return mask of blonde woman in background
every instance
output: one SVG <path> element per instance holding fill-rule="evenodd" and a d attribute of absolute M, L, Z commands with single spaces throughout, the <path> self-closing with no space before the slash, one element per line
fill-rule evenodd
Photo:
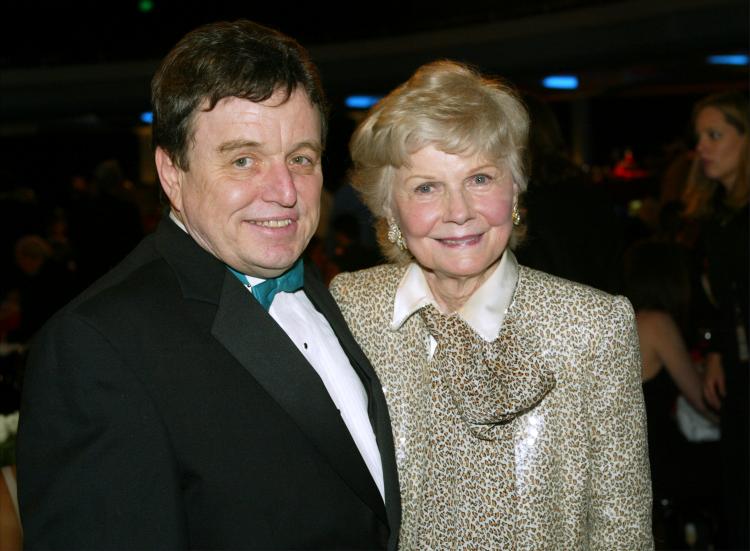
<path fill-rule="evenodd" d="M 724 545 L 729 549 L 747 549 L 750 545 L 748 534 L 748 493 L 750 465 L 748 459 L 749 412 L 748 405 L 750 385 L 748 377 L 748 307 L 750 300 L 748 292 L 750 243 L 748 237 L 750 226 L 748 199 L 750 195 L 750 166 L 748 158 L 750 120 L 747 93 L 725 92 L 708 96 L 695 104 L 693 111 L 693 121 L 696 140 L 696 157 L 683 198 L 686 217 L 699 228 L 694 249 L 695 260 L 706 296 L 712 307 L 707 326 L 712 337 L 706 360 L 704 391 L 708 403 L 719 411 L 721 420 L 721 468 L 725 525 L 721 531 L 726 538 Z"/>

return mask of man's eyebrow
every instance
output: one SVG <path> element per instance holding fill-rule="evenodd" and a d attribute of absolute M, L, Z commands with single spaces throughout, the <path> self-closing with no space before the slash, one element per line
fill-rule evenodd
<path fill-rule="evenodd" d="M 246 148 L 253 149 L 257 149 L 262 147 L 261 143 L 256 141 L 240 140 L 233 140 L 224 142 L 217 147 L 217 152 L 224 153 Z M 321 154 L 323 149 L 321 144 L 316 141 L 303 141 L 294 145 L 291 151 L 297 151 L 301 149 L 310 149 L 314 151 L 318 154 Z"/>
<path fill-rule="evenodd" d="M 234 140 L 230 141 L 224 142 L 217 147 L 217 151 L 221 153 L 232 151 L 239 149 L 246 148 L 257 148 L 261 146 L 259 142 L 243 140 Z"/>
<path fill-rule="evenodd" d="M 304 141 L 296 144 L 292 149 L 292 151 L 297 151 L 301 149 L 309 149 L 313 150 L 317 154 L 321 154 L 323 150 L 322 146 L 319 142 L 315 141 Z"/>

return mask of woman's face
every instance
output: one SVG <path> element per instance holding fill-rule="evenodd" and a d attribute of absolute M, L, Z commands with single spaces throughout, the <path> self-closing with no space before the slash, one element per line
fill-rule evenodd
<path fill-rule="evenodd" d="M 708 106 L 701 110 L 698 114 L 695 125 L 696 136 L 698 141 L 696 149 L 700 159 L 704 173 L 708 178 L 720 181 L 726 189 L 731 189 L 737 178 L 740 160 L 743 149 L 748 147 L 746 136 L 740 134 L 736 128 L 727 122 L 723 114 L 718 108 Z"/>
<path fill-rule="evenodd" d="M 421 266 L 437 276 L 459 279 L 481 278 L 500 258 L 508 243 L 513 226 L 511 216 L 516 190 L 510 171 L 476 154 L 456 155 L 442 152 L 430 144 L 411 155 L 409 165 L 397 170 L 393 191 L 393 212 L 410 251 Z"/>

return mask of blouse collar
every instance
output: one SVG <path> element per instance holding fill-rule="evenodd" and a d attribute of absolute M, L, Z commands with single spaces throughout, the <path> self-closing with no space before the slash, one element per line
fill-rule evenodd
<path fill-rule="evenodd" d="M 498 265 L 487 279 L 469 298 L 457 313 L 467 323 L 487 342 L 496 340 L 508 309 L 511 304 L 518 279 L 519 270 L 517 261 L 510 249 L 506 249 Z M 392 321 L 390 326 L 391 330 L 398 330 L 410 316 L 426 305 L 431 304 L 438 307 L 422 270 L 416 263 L 412 262 L 407 268 L 396 291 Z"/>

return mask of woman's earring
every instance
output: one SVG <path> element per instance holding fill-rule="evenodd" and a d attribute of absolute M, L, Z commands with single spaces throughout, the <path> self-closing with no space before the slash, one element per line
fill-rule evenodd
<path fill-rule="evenodd" d="M 387 237 L 390 242 L 397 245 L 400 250 L 405 251 L 407 248 L 406 243 L 404 239 L 400 229 L 393 218 L 388 218 L 388 230 Z"/>
<path fill-rule="evenodd" d="M 521 223 L 521 216 L 519 211 L 518 204 L 517 202 L 514 202 L 512 210 L 512 222 L 514 226 L 519 226 Z"/>

